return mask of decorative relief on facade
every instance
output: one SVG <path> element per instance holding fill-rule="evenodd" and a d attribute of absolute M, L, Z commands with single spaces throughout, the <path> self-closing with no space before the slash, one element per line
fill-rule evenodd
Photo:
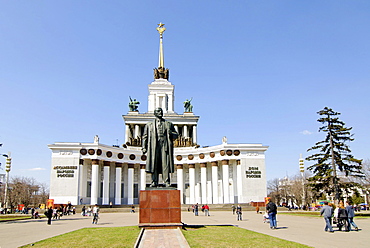
<path fill-rule="evenodd" d="M 97 150 L 97 154 L 99 157 L 102 153 L 102 150 L 100 149 Z"/>
<path fill-rule="evenodd" d="M 181 155 L 177 155 L 176 158 L 179 162 L 180 161 L 182 160 L 182 156 Z"/>
<path fill-rule="evenodd" d="M 129 160 L 135 160 L 136 156 L 134 154 L 130 154 L 129 158 L 131 159 Z"/>
<path fill-rule="evenodd" d="M 193 160 L 194 156 L 195 155 L 189 154 L 188 157 L 189 160 Z"/>
<path fill-rule="evenodd" d="M 225 151 L 223 150 L 221 150 L 220 153 L 221 156 L 224 156 L 225 155 Z"/>
<path fill-rule="evenodd" d="M 231 156 L 233 152 L 231 151 L 233 150 L 227 150 L 226 153 L 228 156 Z"/>
<path fill-rule="evenodd" d="M 250 156 L 257 156 L 260 154 L 256 152 L 250 152 L 245 155 Z"/>
<path fill-rule="evenodd" d="M 94 155 L 95 154 L 95 150 L 93 149 L 89 149 L 88 152 L 89 155 Z"/>
<path fill-rule="evenodd" d="M 82 155 L 86 155 L 87 154 L 87 150 L 83 148 L 83 149 L 80 150 L 80 154 Z"/>
<path fill-rule="evenodd" d="M 240 150 L 234 150 L 234 154 L 235 156 L 239 156 L 240 154 Z"/>
<path fill-rule="evenodd" d="M 119 159 L 123 159 L 124 155 L 125 154 L 119 153 L 118 152 L 117 156 Z"/>
<path fill-rule="evenodd" d="M 142 161 L 146 161 L 147 160 L 147 156 L 146 155 L 142 155 L 141 158 Z"/>
<path fill-rule="evenodd" d="M 60 151 L 60 155 L 64 155 L 62 156 L 67 155 L 73 155 L 73 152 L 71 151 Z"/>
<path fill-rule="evenodd" d="M 113 156 L 111 155 L 113 155 L 111 151 L 107 151 L 106 154 L 106 156 L 109 158 Z"/>
<path fill-rule="evenodd" d="M 204 159 L 205 156 L 202 152 L 200 155 L 199 153 L 199 158 L 202 159 Z"/>
<path fill-rule="evenodd" d="M 210 152 L 210 157 L 213 158 L 215 157 L 215 153 L 214 152 Z"/>

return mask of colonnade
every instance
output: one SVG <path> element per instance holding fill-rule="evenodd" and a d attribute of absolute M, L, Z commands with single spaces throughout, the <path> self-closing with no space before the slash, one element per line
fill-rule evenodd
<path fill-rule="evenodd" d="M 177 189 L 180 191 L 181 203 L 192 204 L 197 203 L 206 204 L 211 204 L 234 203 L 234 196 L 238 196 L 242 194 L 242 187 L 241 183 L 242 179 L 240 160 L 233 161 L 233 176 L 230 177 L 230 167 L 229 160 L 223 160 L 219 161 L 214 161 L 195 164 L 175 164 L 176 171 L 172 177 L 172 184 L 177 185 Z M 152 182 L 147 181 L 147 174 L 145 171 L 145 164 L 123 163 L 118 162 L 102 161 L 95 159 L 91 159 L 91 178 L 87 178 L 87 173 L 80 173 L 82 183 L 80 187 L 90 180 L 91 185 L 90 204 L 92 205 L 96 204 L 109 205 L 112 200 L 112 192 L 109 191 L 114 189 L 114 205 L 129 204 L 135 204 L 134 191 L 134 184 L 138 184 L 137 190 L 145 190 L 146 186 Z M 84 191 L 80 189 L 80 197 L 85 198 L 87 195 L 87 190 Z M 90 163 L 84 164 L 84 160 L 80 160 L 80 171 L 84 165 L 89 167 Z M 184 184 L 188 184 L 188 194 L 187 199 L 184 199 L 186 189 Z M 122 197 L 122 182 L 127 188 L 124 193 L 124 197 Z M 229 180 L 231 180 L 236 183 L 232 191 Z M 200 173 L 200 175 L 196 175 L 196 165 Z M 99 187 L 101 187 L 102 197 L 99 194 Z M 114 183 L 114 187 L 110 188 L 111 183 Z M 123 183 L 123 173 L 126 175 Z M 219 165 L 221 172 L 219 178 Z M 123 171 L 123 168 L 127 168 L 127 171 Z M 125 202 L 121 201 L 125 198 Z M 86 177 L 82 178 L 84 174 Z M 135 169 L 137 174 L 135 175 Z M 211 171 L 208 171 L 209 167 Z"/>
<path fill-rule="evenodd" d="M 177 132 L 182 136 L 186 138 L 190 137 L 193 141 L 193 143 L 197 143 L 197 125 L 186 125 L 188 124 L 180 125 L 174 124 L 174 127 Z M 145 125 L 135 124 L 134 125 L 126 124 L 125 131 L 125 143 L 129 142 L 131 137 L 137 139 L 135 138 L 141 137 L 142 133 L 142 129 L 143 129 Z M 180 134 L 179 132 L 180 128 L 179 127 L 183 128 L 182 129 Z M 192 131 L 191 134 L 193 135 L 190 135 L 190 130 Z"/>

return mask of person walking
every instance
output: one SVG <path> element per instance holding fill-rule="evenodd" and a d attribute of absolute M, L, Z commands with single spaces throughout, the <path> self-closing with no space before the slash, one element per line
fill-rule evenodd
<path fill-rule="evenodd" d="M 242 221 L 242 209 L 239 203 L 238 206 L 236 208 L 237 217 L 237 221 Z"/>
<path fill-rule="evenodd" d="M 269 198 L 266 206 L 266 210 L 269 216 L 270 222 L 270 228 L 272 229 L 276 229 L 277 227 L 276 215 L 277 213 L 277 208 L 276 204 L 272 202 L 270 198 Z"/>
<path fill-rule="evenodd" d="M 347 201 L 346 203 L 346 207 L 348 218 L 348 227 L 349 231 L 352 231 L 351 226 L 353 226 L 357 232 L 358 230 L 358 226 L 354 223 L 353 219 L 355 215 L 355 209 L 351 204 L 351 202 Z"/>
<path fill-rule="evenodd" d="M 346 208 L 344 206 L 343 202 L 340 202 L 338 209 L 338 217 L 339 231 L 342 231 L 343 226 L 345 228 L 343 229 L 347 232 L 349 231 L 348 224 L 348 216 Z"/>
<path fill-rule="evenodd" d="M 92 211 L 93 215 L 93 219 L 92 224 L 97 224 L 98 222 L 99 214 L 99 210 L 100 210 L 97 204 L 94 205 L 96 206 L 94 206 Z"/>
<path fill-rule="evenodd" d="M 236 209 L 236 208 L 234 204 L 232 206 L 232 212 L 234 216 Z"/>
<path fill-rule="evenodd" d="M 51 206 L 50 206 L 46 212 L 45 211 L 45 215 L 46 215 L 48 220 L 47 223 L 49 225 L 51 225 L 51 220 L 53 216 L 53 210 Z"/>
<path fill-rule="evenodd" d="M 327 204 L 329 203 L 325 201 L 323 206 L 320 212 L 320 216 L 323 216 L 326 224 L 325 229 L 325 231 L 327 231 L 329 230 L 331 234 L 332 233 L 334 232 L 331 223 L 331 221 L 333 213 L 333 208 Z"/>
<path fill-rule="evenodd" d="M 82 214 L 81 212 L 82 216 L 86 216 L 86 208 L 84 205 L 82 208 Z"/>
<path fill-rule="evenodd" d="M 210 216 L 209 211 L 209 207 L 207 204 L 204 206 L 204 210 L 205 216 Z"/>
<path fill-rule="evenodd" d="M 256 213 L 259 214 L 259 211 L 260 209 L 258 205 L 256 207 Z"/>
<path fill-rule="evenodd" d="M 199 203 L 195 204 L 194 209 L 195 216 L 198 216 L 198 208 L 199 208 L 198 204 Z"/>

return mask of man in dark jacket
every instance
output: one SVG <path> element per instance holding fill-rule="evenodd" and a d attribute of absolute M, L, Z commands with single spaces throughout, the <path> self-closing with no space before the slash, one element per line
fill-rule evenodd
<path fill-rule="evenodd" d="M 276 229 L 277 227 L 276 215 L 277 213 L 277 208 L 276 204 L 272 202 L 270 198 L 269 198 L 266 206 L 266 210 L 269 216 L 270 222 L 270 228 L 272 229 Z"/>
<path fill-rule="evenodd" d="M 47 223 L 49 225 L 51 225 L 51 219 L 53 215 L 53 210 L 51 206 L 50 206 L 46 212 L 45 215 L 46 215 L 48 220 Z"/>

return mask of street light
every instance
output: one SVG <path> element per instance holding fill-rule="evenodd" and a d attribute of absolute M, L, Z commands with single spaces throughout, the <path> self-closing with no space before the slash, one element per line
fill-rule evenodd
<path fill-rule="evenodd" d="M 302 204 L 304 207 L 306 203 L 305 202 L 305 188 L 304 183 L 305 179 L 304 174 L 304 159 L 302 158 L 302 154 L 300 154 L 299 165 L 300 170 L 302 178 L 302 183 L 303 195 L 302 200 Z"/>
<path fill-rule="evenodd" d="M 9 174 L 9 173 L 11 169 L 11 154 L 9 151 L 8 154 L 2 154 L 5 158 L 6 156 L 6 165 L 5 169 L 6 173 L 6 182 L 5 186 L 4 201 L 5 208 L 8 209 L 8 196 L 7 198 L 8 190 Z"/>

